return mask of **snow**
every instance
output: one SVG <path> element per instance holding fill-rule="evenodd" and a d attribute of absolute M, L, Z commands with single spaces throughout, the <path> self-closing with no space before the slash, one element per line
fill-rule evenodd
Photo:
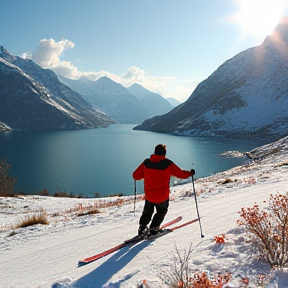
<path fill-rule="evenodd" d="M 25 287 L 34 288 L 95 287 L 93 288 L 168 287 L 165 283 L 173 265 L 177 248 L 181 255 L 188 251 L 191 244 L 193 249 L 189 265 L 194 272 L 207 270 L 212 274 L 230 272 L 232 277 L 227 286 L 234 287 L 244 287 L 243 279 L 249 278 L 249 287 L 257 287 L 257 277 L 269 274 L 264 287 L 288 287 L 288 271 L 284 270 L 271 271 L 269 265 L 256 258 L 249 245 L 245 231 L 236 224 L 241 207 L 252 207 L 255 202 L 263 206 L 263 201 L 268 199 L 271 193 L 288 193 L 287 164 L 288 139 L 261 147 L 254 153 L 257 157 L 256 161 L 204 178 L 194 180 L 204 237 L 201 236 L 198 222 L 175 231 L 153 241 L 144 241 L 132 247 L 127 247 L 87 265 L 78 267 L 78 261 L 106 250 L 137 234 L 138 224 L 144 202 L 139 194 L 134 214 L 134 196 L 103 198 L 78 199 L 41 196 L 22 196 L 11 198 L 0 198 L 0 288 Z M 171 220 L 179 215 L 183 217 L 181 224 L 197 217 L 192 182 L 171 187 L 171 201 L 165 221 Z M 23 228 L 13 228 L 25 216 L 45 211 L 50 225 L 36 225 Z M 76 216 L 89 205 L 108 206 L 99 209 L 101 213 L 83 216 Z M 215 243 L 214 236 L 225 234 L 226 243 L 220 244 Z M 233 181 L 226 184 L 222 184 L 227 178 Z M 260 158 L 261 153 L 266 156 Z"/>
<path fill-rule="evenodd" d="M 287 25 L 283 24 L 283 26 L 279 25 L 271 35 L 260 45 L 246 50 L 227 60 L 212 73 L 207 79 L 200 83 L 180 109 L 175 109 L 165 117 L 165 121 L 160 117 L 151 119 L 147 122 L 140 125 L 148 130 L 153 130 L 152 124 L 158 123 L 157 129 L 168 130 L 159 123 L 169 120 L 172 123 L 169 129 L 179 135 L 212 136 L 231 135 L 247 139 L 247 135 L 252 139 L 260 138 L 265 139 L 284 136 L 283 131 L 287 131 L 287 114 L 288 98 L 287 63 L 288 59 L 287 46 Z M 280 34 L 283 38 L 281 42 L 275 40 Z M 173 122 L 173 118 L 182 120 L 179 123 Z M 179 113 L 184 113 L 186 119 L 182 119 Z M 202 104 L 206 102 L 206 106 Z"/>

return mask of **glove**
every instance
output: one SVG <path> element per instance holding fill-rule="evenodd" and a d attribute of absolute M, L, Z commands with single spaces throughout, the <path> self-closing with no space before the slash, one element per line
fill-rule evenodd
<path fill-rule="evenodd" d="M 193 169 L 191 169 L 191 175 L 195 175 L 195 170 Z"/>

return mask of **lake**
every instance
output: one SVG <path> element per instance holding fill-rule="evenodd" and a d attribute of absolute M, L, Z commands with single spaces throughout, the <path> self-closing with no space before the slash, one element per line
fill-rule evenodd
<path fill-rule="evenodd" d="M 65 192 L 86 197 L 94 197 L 96 192 L 103 196 L 121 193 L 125 195 L 134 195 L 134 181 L 132 177 L 132 173 L 142 161 L 153 153 L 156 145 L 161 143 L 167 146 L 167 157 L 173 161 L 181 168 L 187 170 L 194 168 L 196 172 L 195 179 L 213 174 L 249 162 L 245 157 L 231 158 L 218 155 L 227 151 L 236 151 L 243 152 L 251 150 L 264 143 L 223 138 L 201 137 L 187 137 L 143 131 L 135 131 L 131 129 L 136 125 L 124 124 L 116 124 L 108 127 L 88 130 L 66 131 L 10 131 L 0 132 L 0 157 L 5 159 L 11 166 L 9 173 L 19 180 L 14 188 L 28 194 L 35 194 L 45 189 L 52 195 L 56 192 Z M 143 184 L 141 180 L 137 185 L 137 193 L 143 193 Z"/>

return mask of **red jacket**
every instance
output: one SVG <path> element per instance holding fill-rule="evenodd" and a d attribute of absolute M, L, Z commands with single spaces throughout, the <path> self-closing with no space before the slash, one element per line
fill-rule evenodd
<path fill-rule="evenodd" d="M 191 176 L 191 172 L 180 169 L 179 167 L 170 160 L 163 156 L 152 154 L 149 158 L 145 159 L 143 163 L 134 171 L 132 175 L 135 180 L 139 180 L 144 179 L 144 184 L 145 198 L 149 201 L 155 203 L 160 203 L 165 201 L 169 199 L 169 195 L 170 189 L 169 190 L 170 178 L 172 175 L 178 178 L 185 179 Z"/>

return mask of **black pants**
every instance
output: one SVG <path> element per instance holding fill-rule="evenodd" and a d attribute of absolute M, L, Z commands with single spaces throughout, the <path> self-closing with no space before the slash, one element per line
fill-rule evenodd
<path fill-rule="evenodd" d="M 145 199 L 145 203 L 143 211 L 139 221 L 140 227 L 144 228 L 148 225 L 151 220 L 152 216 L 154 212 L 154 207 L 156 208 L 156 212 L 153 218 L 149 229 L 158 228 L 164 219 L 165 215 L 167 214 L 169 203 L 169 199 L 165 201 L 161 203 L 153 203 Z"/>

